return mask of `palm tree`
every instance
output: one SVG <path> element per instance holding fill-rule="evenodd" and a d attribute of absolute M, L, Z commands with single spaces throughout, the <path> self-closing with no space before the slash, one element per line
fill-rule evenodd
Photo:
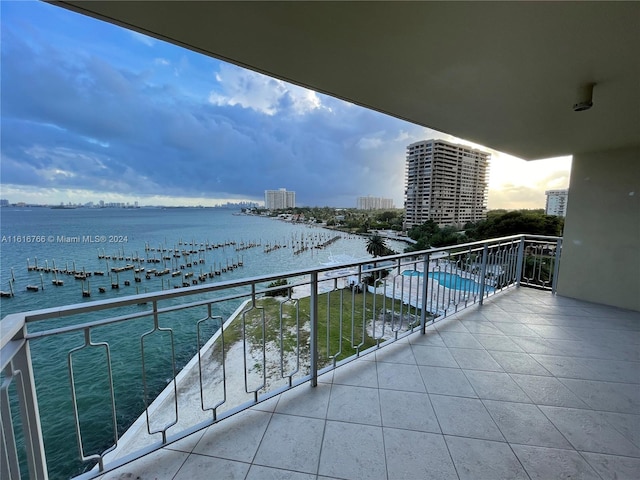
<path fill-rule="evenodd" d="M 384 239 L 378 234 L 375 234 L 368 238 L 366 250 L 370 254 L 375 258 L 376 257 L 384 256 L 388 249 Z"/>

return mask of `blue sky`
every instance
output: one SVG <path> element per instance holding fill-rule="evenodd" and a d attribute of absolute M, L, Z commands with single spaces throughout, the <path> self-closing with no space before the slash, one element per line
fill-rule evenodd
<path fill-rule="evenodd" d="M 285 188 L 296 191 L 297 204 L 354 207 L 358 196 L 371 195 L 393 198 L 399 208 L 403 203 L 405 147 L 412 142 L 435 137 L 451 137 L 192 52 L 46 3 L 1 1 L 0 5 L 1 33 L 1 196 L 10 200 L 44 203 L 103 201 L 137 201 L 141 204 L 211 205 L 228 201 L 262 201 L 266 189 Z M 499 153 L 492 159 L 489 208 L 543 208 L 545 189 L 568 187 L 569 158 L 527 163 Z"/>

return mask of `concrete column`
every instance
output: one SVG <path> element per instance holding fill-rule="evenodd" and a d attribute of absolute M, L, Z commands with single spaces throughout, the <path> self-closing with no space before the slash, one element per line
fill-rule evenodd
<path fill-rule="evenodd" d="M 563 249 L 558 282 L 558 295 L 640 311 L 640 147 L 629 148 L 574 155 L 572 167 L 564 235 Z"/>

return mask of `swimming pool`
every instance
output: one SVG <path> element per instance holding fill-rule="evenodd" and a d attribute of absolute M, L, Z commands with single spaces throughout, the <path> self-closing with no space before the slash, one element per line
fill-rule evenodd
<path fill-rule="evenodd" d="M 463 278 L 458 275 L 445 272 L 429 272 L 428 277 L 436 281 L 446 288 L 457 290 L 461 290 L 473 292 L 479 292 L 480 288 L 479 284 L 472 280 Z M 423 273 L 415 270 L 406 270 L 402 272 L 403 276 L 419 277 L 423 276 Z M 494 290 L 492 286 L 485 285 L 485 291 L 489 292 Z"/>

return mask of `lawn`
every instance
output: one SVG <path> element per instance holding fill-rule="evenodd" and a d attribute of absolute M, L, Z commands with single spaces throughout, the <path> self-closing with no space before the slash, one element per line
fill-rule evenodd
<path fill-rule="evenodd" d="M 363 293 L 355 293 L 348 289 L 341 289 L 318 295 L 318 365 L 322 367 L 351 356 L 375 345 L 381 338 L 381 330 L 384 319 L 385 323 L 384 339 L 392 337 L 391 319 L 394 318 L 394 330 L 400 328 L 399 319 L 403 318 L 402 331 L 419 322 L 420 310 L 379 294 Z M 225 350 L 244 337 L 249 347 L 262 355 L 262 345 L 266 344 L 267 352 L 276 352 L 279 360 L 281 349 L 288 358 L 299 355 L 308 370 L 310 327 L 310 298 L 290 299 L 279 297 L 263 297 L 256 300 L 255 305 L 248 304 L 236 320 L 229 325 L 224 333 Z M 377 339 L 373 337 L 373 321 L 375 317 Z"/>

